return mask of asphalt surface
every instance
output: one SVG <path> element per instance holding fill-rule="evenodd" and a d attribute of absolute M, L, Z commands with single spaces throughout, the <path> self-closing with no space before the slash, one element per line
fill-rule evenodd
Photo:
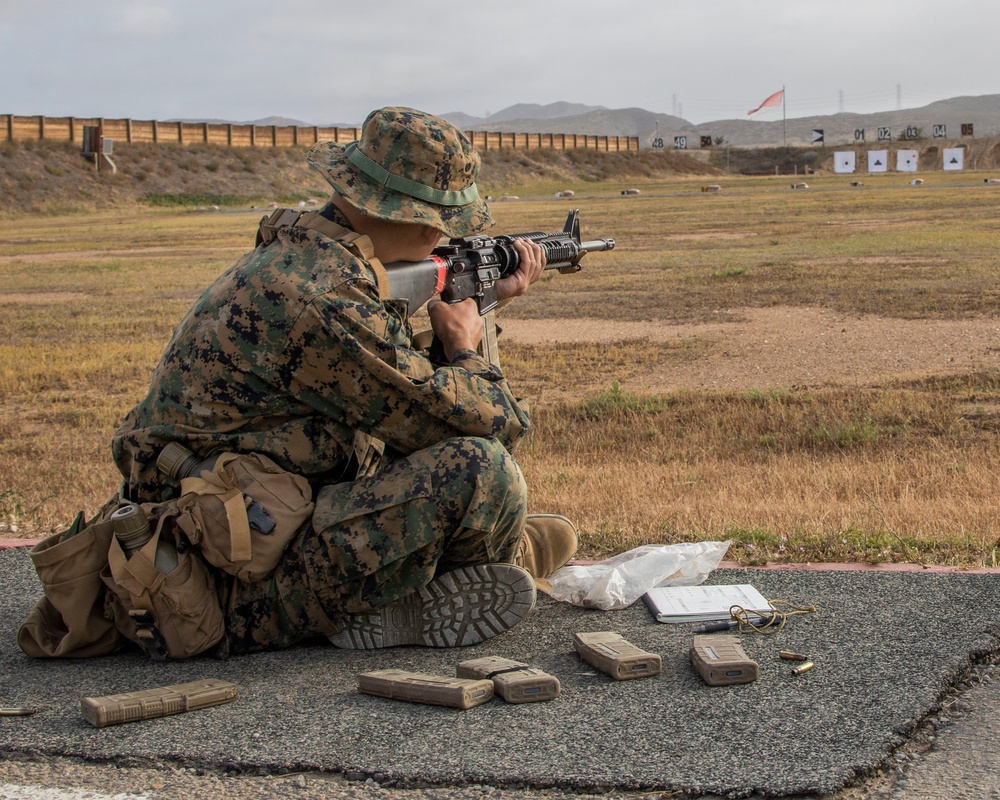
<path fill-rule="evenodd" d="M 204 659 L 158 665 L 133 652 L 85 661 L 34 661 L 16 648 L 16 628 L 41 592 L 25 550 L 0 551 L 0 574 L 7 608 L 0 621 L 0 658 L 4 674 L 0 705 L 34 707 L 34 716 L 0 720 L 0 752 L 7 760 L 67 757 L 120 764 L 158 764 L 188 770 L 271 776 L 291 772 L 343 776 L 355 785 L 402 788 L 487 786 L 496 791 L 585 792 L 683 791 L 692 794 L 791 796 L 828 795 L 888 773 L 909 793 L 885 797 L 938 797 L 914 786 L 940 786 L 977 765 L 959 763 L 982 751 L 983 733 L 996 713 L 977 717 L 977 704 L 964 699 L 954 722 L 940 729 L 969 741 L 955 749 L 936 746 L 937 728 L 927 727 L 956 703 L 956 693 L 998 649 L 1000 583 L 994 575 L 802 571 L 716 570 L 709 583 L 754 583 L 767 597 L 817 607 L 817 613 L 790 619 L 784 630 L 772 636 L 743 635 L 744 648 L 760 665 L 760 680 L 750 685 L 708 688 L 687 663 L 691 626 L 657 624 L 641 604 L 619 612 L 587 611 L 542 598 L 530 617 L 507 634 L 463 650 L 398 649 L 366 652 L 343 651 L 321 644 L 221 661 Z M 563 694 L 553 702 L 509 706 L 500 700 L 465 711 L 374 698 L 357 693 L 356 673 L 392 667 L 451 675 L 458 661 L 486 655 L 511 656 L 559 677 Z M 80 698 L 167 685 L 201 678 L 229 680 L 240 688 L 232 704 L 146 722 L 94 729 L 79 714 Z M 585 665 L 572 651 L 573 632 L 611 629 L 664 658 L 662 675 L 619 683 Z M 817 667 L 797 677 L 777 654 L 782 648 L 810 654 Z M 999 707 L 994 690 L 986 709 Z"/>

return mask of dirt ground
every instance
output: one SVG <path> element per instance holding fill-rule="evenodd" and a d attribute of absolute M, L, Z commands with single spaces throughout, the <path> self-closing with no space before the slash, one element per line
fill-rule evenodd
<path fill-rule="evenodd" d="M 718 323 L 687 325 L 661 325 L 646 321 L 618 322 L 595 319 L 541 320 L 502 319 L 503 337 L 527 343 L 583 341 L 618 341 L 645 337 L 654 341 L 675 342 L 689 340 L 699 343 L 698 356 L 643 376 L 640 383 L 628 385 L 629 391 L 665 392 L 679 388 L 734 390 L 778 386 L 786 388 L 818 385 L 829 382 L 851 385 L 873 385 L 889 379 L 906 379 L 953 374 L 1000 366 L 1000 319 L 982 318 L 967 320 L 907 320 L 847 315 L 817 307 L 778 307 L 727 310 Z"/>

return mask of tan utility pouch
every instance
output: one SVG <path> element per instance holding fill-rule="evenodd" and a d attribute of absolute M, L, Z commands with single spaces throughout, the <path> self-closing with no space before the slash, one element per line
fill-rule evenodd
<path fill-rule="evenodd" d="M 116 538 L 112 537 L 107 551 L 107 565 L 100 576 L 121 604 L 113 604 L 116 625 L 119 631 L 142 648 L 153 660 L 181 659 L 197 655 L 217 644 L 225 633 L 224 619 L 215 582 L 208 567 L 198 553 L 185 546 L 179 548 L 173 525 L 176 509 L 147 504 L 142 507 L 148 516 L 153 509 L 164 512 L 149 521 L 155 531 L 150 540 L 130 556 L 126 556 Z M 158 544 L 165 537 L 177 550 L 177 565 L 167 573 L 161 572 L 155 564 Z"/>
<path fill-rule="evenodd" d="M 101 578 L 110 542 L 114 539 L 110 515 L 119 507 L 116 496 L 105 505 L 93 522 L 86 524 L 82 511 L 69 529 L 49 536 L 33 547 L 29 554 L 43 587 L 44 595 L 36 604 L 17 632 L 18 646 L 30 657 L 55 657 L 78 658 L 102 656 L 118 649 L 127 642 L 118 631 L 108 608 L 107 588 Z"/>
<path fill-rule="evenodd" d="M 182 497 L 176 502 L 180 511 L 177 524 L 208 562 L 246 582 L 258 581 L 268 576 L 275 568 L 300 526 L 313 515 L 312 489 L 304 477 L 285 471 L 265 455 L 224 453 L 218 456 L 213 470 L 181 480 Z"/>

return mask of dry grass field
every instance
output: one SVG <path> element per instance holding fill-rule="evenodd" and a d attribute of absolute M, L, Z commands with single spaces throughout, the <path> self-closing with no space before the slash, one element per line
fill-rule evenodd
<path fill-rule="evenodd" d="M 502 361 L 513 384 L 532 400 L 536 430 L 517 454 L 531 489 L 533 510 L 565 513 L 580 524 L 586 556 L 598 557 L 643 543 L 733 539 L 730 556 L 746 562 L 860 560 L 996 566 L 999 531 L 1000 351 L 996 272 L 1000 262 L 999 186 L 985 185 L 983 173 L 939 174 L 912 188 L 900 174 L 865 177 L 866 186 L 852 189 L 846 176 L 810 176 L 808 190 L 790 190 L 790 178 L 674 178 L 669 180 L 541 182 L 508 189 L 522 200 L 494 204 L 498 233 L 560 229 L 570 202 L 580 208 L 584 238 L 613 236 L 616 250 L 589 255 L 578 275 L 549 275 L 503 314 Z M 33 216 L 0 220 L 0 535 L 36 537 L 66 524 L 79 509 L 93 511 L 117 486 L 107 442 L 122 417 L 139 398 L 174 325 L 201 290 L 251 245 L 259 211 L 129 210 Z M 556 189 L 574 189 L 573 201 L 554 199 Z M 724 184 L 718 194 L 699 191 L 705 182 Z M 620 196 L 626 185 L 641 188 L 639 196 Z"/>

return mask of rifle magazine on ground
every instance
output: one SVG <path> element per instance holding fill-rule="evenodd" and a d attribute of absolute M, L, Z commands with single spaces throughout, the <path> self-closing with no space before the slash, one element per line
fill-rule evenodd
<path fill-rule="evenodd" d="M 559 696 L 561 688 L 559 681 L 556 677 L 523 663 L 502 657 L 484 657 L 458 663 L 456 673 L 459 677 L 487 679 L 492 680 L 496 694 L 509 703 L 539 702 L 552 700 Z"/>
<path fill-rule="evenodd" d="M 583 660 L 616 680 L 625 680 L 651 676 L 661 673 L 662 661 L 659 655 L 644 651 L 626 640 L 617 632 L 603 631 L 603 632 L 574 633 L 574 648 Z"/>
<path fill-rule="evenodd" d="M 116 724 L 155 718 L 196 710 L 230 702 L 236 698 L 237 688 L 235 684 L 220 680 L 206 679 L 176 685 L 106 696 L 82 698 L 81 711 L 86 721 L 98 728 Z"/>
<path fill-rule="evenodd" d="M 720 686 L 751 683 L 758 679 L 758 664 L 747 656 L 741 645 L 739 637 L 726 635 L 695 635 L 693 639 L 690 655 L 691 663 L 707 685 Z"/>
<path fill-rule="evenodd" d="M 358 674 L 358 688 L 361 693 L 392 699 L 464 709 L 475 707 L 491 700 L 494 695 L 494 686 L 491 680 L 474 680 L 393 669 L 386 669 Z"/>

